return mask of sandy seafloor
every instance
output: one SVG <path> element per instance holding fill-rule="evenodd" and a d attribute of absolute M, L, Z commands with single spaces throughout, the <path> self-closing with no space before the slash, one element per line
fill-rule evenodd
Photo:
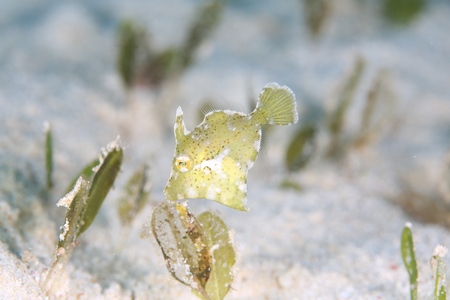
<path fill-rule="evenodd" d="M 432 190 L 441 176 L 443 159 L 449 149 L 450 107 L 450 5 L 445 1 L 430 1 L 427 10 L 409 27 L 389 27 L 378 17 L 375 2 L 350 0 L 339 1 L 322 37 L 315 42 L 309 39 L 298 1 L 229 1 L 218 31 L 200 48 L 195 65 L 178 78 L 165 84 L 158 90 L 134 89 L 127 98 L 114 66 L 116 50 L 115 30 L 119 20 L 130 17 L 149 27 L 155 47 L 162 48 L 181 42 L 186 27 L 200 1 L 84 1 L 72 2 L 23 0 L 2 2 L 0 13 L 0 299 L 44 299 L 38 283 L 52 262 L 59 227 L 63 224 L 65 210 L 54 206 L 73 176 L 99 153 L 100 148 L 120 135 L 126 158 L 114 189 L 109 195 L 92 227 L 80 237 L 59 292 L 59 299 L 195 299 L 189 288 L 174 280 L 167 271 L 161 252 L 153 238 L 140 239 L 141 227 L 148 222 L 155 204 L 164 200 L 162 191 L 170 172 L 174 141 L 171 130 L 177 106 L 182 105 L 188 130 L 197 124 L 197 107 L 201 100 L 210 97 L 248 110 L 248 95 L 255 97 L 266 83 L 275 81 L 290 86 L 297 96 L 301 123 L 311 107 L 328 109 L 344 76 L 348 73 L 356 56 L 361 54 L 366 60 L 367 68 L 357 96 L 360 102 L 378 68 L 389 68 L 397 98 L 396 124 L 374 145 L 362 152 L 353 152 L 340 164 L 317 158 L 303 171 L 290 177 L 305 187 L 302 192 L 277 188 L 286 175 L 282 157 L 295 127 L 278 127 L 269 137 L 264 158 L 249 172 L 249 212 L 238 212 L 208 200 L 191 200 L 189 205 L 195 213 L 210 209 L 217 211 L 233 232 L 238 259 L 233 287 L 225 299 L 409 299 L 408 277 L 401 260 L 399 245 L 404 222 L 412 222 L 420 274 L 419 299 L 429 299 L 434 291 L 429 261 L 434 248 L 439 243 L 450 248 L 450 232 L 441 226 L 421 223 L 405 213 L 386 196 L 400 190 L 399 177 L 414 176 L 417 190 Z M 123 185 L 134 169 L 146 160 L 151 162 L 153 173 L 152 199 L 128 230 L 121 227 L 116 211 Z M 45 192 L 45 174 L 43 159 L 43 121 L 51 122 L 54 134 L 55 168 L 55 186 L 49 193 Z M 359 113 L 357 104 L 351 112 L 350 131 Z"/>

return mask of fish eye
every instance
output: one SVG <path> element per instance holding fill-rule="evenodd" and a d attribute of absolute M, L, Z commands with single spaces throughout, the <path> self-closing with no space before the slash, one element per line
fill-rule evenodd
<path fill-rule="evenodd" d="M 177 157 L 176 158 L 175 164 L 178 170 L 182 172 L 187 172 L 191 170 L 193 166 L 193 161 L 190 156 L 185 154 L 182 154 Z"/>

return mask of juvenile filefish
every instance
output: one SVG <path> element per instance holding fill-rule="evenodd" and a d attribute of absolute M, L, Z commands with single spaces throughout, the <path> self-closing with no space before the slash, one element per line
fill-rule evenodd
<path fill-rule="evenodd" d="M 249 114 L 227 110 L 218 110 L 208 113 L 202 122 L 191 133 L 185 128 L 181 106 L 177 110 L 176 119 L 174 129 L 176 144 L 171 174 L 163 193 L 167 200 L 175 200 L 201 198 L 213 200 L 238 210 L 248 211 L 247 202 L 247 171 L 251 168 L 259 153 L 261 137 L 261 128 L 264 124 L 287 125 L 296 123 L 298 119 L 295 96 L 287 86 L 281 86 L 276 83 L 270 83 L 264 87 L 260 94 L 255 110 Z"/>

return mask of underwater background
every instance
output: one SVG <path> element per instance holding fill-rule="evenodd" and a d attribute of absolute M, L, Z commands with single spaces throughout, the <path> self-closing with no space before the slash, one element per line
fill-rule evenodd
<path fill-rule="evenodd" d="M 0 12 L 0 286 L 0 299 L 45 299 L 38 283 L 51 264 L 65 210 L 54 205 L 66 192 L 67 186 L 83 167 L 97 157 L 100 149 L 120 136 L 125 162 L 93 225 L 81 237 L 67 268 L 68 275 L 55 298 L 65 299 L 197 299 L 187 288 L 172 278 L 166 268 L 163 256 L 153 236 L 141 238 L 155 206 L 164 199 L 163 190 L 169 177 L 175 144 L 173 129 L 177 107 L 182 106 L 187 130 L 191 130 L 202 121 L 205 107 L 251 112 L 262 88 L 270 81 L 289 86 L 296 95 L 299 118 L 297 125 L 266 128 L 262 152 L 248 176 L 248 212 L 239 212 L 208 200 L 189 200 L 193 212 L 214 210 L 233 232 L 237 260 L 234 281 L 226 299 L 397 299 L 409 296 L 409 283 L 400 252 L 400 235 L 406 222 L 412 223 L 419 271 L 419 299 L 432 296 L 434 282 L 429 260 L 437 243 L 450 247 L 450 38 L 450 2 L 442 0 L 387 0 L 297 1 L 293 0 L 223 1 L 212 22 L 197 16 L 207 1 L 194 0 L 110 1 L 5 1 Z M 152 187 L 148 202 L 130 224 L 123 227 L 117 209 L 129 176 L 146 161 L 150 166 Z M 140 30 L 138 51 L 131 64 L 134 71 L 128 82 L 117 61 L 123 47 L 119 30 L 126 20 Z M 45 188 L 44 122 L 52 123 L 54 164 L 52 189 Z M 198 20 L 205 20 L 198 36 L 190 37 L 190 29 Z"/>

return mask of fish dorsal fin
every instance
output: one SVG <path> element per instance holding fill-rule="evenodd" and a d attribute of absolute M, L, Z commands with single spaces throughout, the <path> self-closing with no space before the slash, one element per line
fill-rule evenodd
<path fill-rule="evenodd" d="M 211 98 L 207 99 L 206 99 L 201 102 L 198 108 L 198 118 L 199 122 L 203 121 L 204 117 L 213 112 L 218 111 L 224 111 L 226 110 L 231 111 L 242 112 L 243 108 L 241 104 L 238 104 L 234 102 L 229 102 L 225 100 L 214 100 Z"/>
<path fill-rule="evenodd" d="M 201 115 L 203 120 L 203 118 L 204 116 L 211 112 L 218 110 L 219 110 L 222 108 L 218 105 L 218 101 L 214 101 L 213 99 L 209 98 L 207 98 L 202 101 L 199 106 L 199 116 Z"/>
<path fill-rule="evenodd" d="M 295 95 L 289 87 L 285 86 L 281 86 L 276 83 L 270 83 L 265 86 L 260 94 L 257 107 L 263 114 L 269 124 L 276 125 L 284 125 L 295 124 L 298 120 L 298 116 Z"/>
<path fill-rule="evenodd" d="M 174 127 L 175 136 L 177 141 L 178 141 L 186 136 L 189 132 L 186 128 L 184 123 L 183 116 L 183 112 L 180 106 L 179 108 L 178 106 L 176 114 L 176 119 Z"/>

